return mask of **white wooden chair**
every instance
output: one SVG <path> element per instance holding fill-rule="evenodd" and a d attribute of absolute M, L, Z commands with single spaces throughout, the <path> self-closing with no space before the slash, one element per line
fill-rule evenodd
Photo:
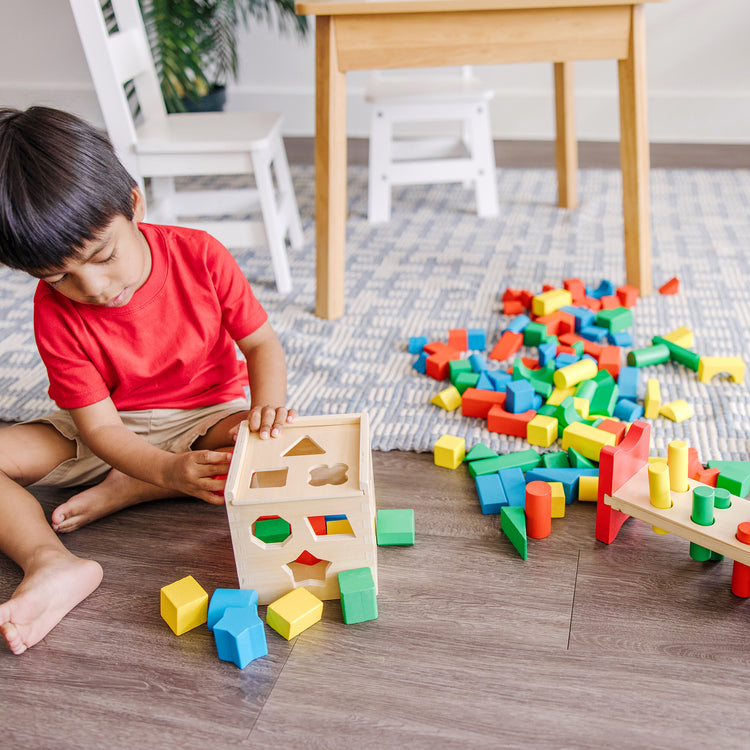
<path fill-rule="evenodd" d="M 470 66 L 463 66 L 460 75 L 415 75 L 375 73 L 366 87 L 365 98 L 372 106 L 369 153 L 368 216 L 370 223 L 386 222 L 390 219 L 392 185 L 460 182 L 475 189 L 478 215 L 488 217 L 498 215 L 498 203 L 493 145 L 488 104 L 494 93 L 474 76 Z M 398 124 L 461 123 L 460 137 L 403 137 L 396 132 Z"/>
<path fill-rule="evenodd" d="M 304 244 L 297 204 L 281 133 L 281 116 L 275 113 L 230 113 L 218 112 L 167 114 L 137 0 L 112 0 L 118 30 L 109 34 L 99 0 L 69 0 L 73 13 L 109 136 L 122 163 L 144 189 L 146 177 L 150 180 L 151 195 L 146 220 L 194 227 L 208 231 L 228 247 L 245 247 L 268 243 L 278 292 L 289 293 L 292 285 L 284 238 L 288 237 L 293 248 Z M 240 175 L 253 173 L 256 188 L 237 190 L 176 190 L 175 176 Z M 246 215 L 259 203 L 263 221 L 209 220 L 202 217 Z M 138 117 L 134 120 L 123 84 L 133 81 L 139 107 Z"/>

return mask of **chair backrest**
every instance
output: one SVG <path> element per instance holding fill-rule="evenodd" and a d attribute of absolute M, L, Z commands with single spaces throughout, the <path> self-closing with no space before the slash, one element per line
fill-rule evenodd
<path fill-rule="evenodd" d="M 119 158 L 135 178 L 140 180 L 135 153 L 137 134 L 130 103 L 124 88 L 126 83 L 133 81 L 140 116 L 146 121 L 158 120 L 167 116 L 143 20 L 137 0 L 109 0 L 114 13 L 116 31 L 109 32 L 102 7 L 102 0 L 69 0 L 109 137 Z"/>

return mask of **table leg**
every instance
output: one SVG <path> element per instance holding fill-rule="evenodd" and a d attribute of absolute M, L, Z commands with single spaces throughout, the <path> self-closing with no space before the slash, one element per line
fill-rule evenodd
<path fill-rule="evenodd" d="M 316 20 L 316 69 L 315 206 L 316 228 L 316 316 L 331 320 L 341 317 L 344 312 L 345 228 L 347 205 L 346 74 L 339 70 L 335 33 L 335 22 L 332 17 L 318 16 Z"/>
<path fill-rule="evenodd" d="M 643 296 L 652 292 L 651 262 L 649 162 L 649 148 L 647 124 L 647 92 L 645 42 L 645 10 L 643 5 L 634 5 L 631 10 L 631 28 L 628 57 L 618 61 L 621 132 L 621 167 L 622 171 L 625 261 L 627 283 L 638 288 Z"/>
<path fill-rule="evenodd" d="M 578 155 L 575 128 L 574 85 L 573 61 L 554 63 L 556 123 L 556 165 L 558 177 L 558 203 L 560 207 L 572 209 L 576 207 L 578 202 L 577 188 Z"/>

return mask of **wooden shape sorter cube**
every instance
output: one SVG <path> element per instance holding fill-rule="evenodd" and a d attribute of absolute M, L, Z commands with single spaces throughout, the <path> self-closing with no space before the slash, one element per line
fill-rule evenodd
<path fill-rule="evenodd" d="M 375 534 L 375 503 L 368 419 L 366 413 L 333 416 L 301 417 L 285 427 L 278 438 L 261 440 L 257 433 L 250 433 L 247 423 L 241 425 L 225 489 L 226 504 L 240 588 L 257 590 L 260 604 L 270 604 L 292 590 L 303 586 L 321 600 L 339 599 L 338 572 L 363 567 L 371 567 L 377 588 L 377 548 Z M 267 516 L 279 516 L 290 525 L 291 533 L 283 542 L 265 543 L 255 535 L 255 523 Z M 326 516 L 346 519 L 349 525 L 335 524 L 333 528 L 340 533 L 330 533 L 317 521 Z"/>

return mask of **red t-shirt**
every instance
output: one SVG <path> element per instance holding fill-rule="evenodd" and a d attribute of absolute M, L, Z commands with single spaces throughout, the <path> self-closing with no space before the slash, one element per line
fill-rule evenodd
<path fill-rule="evenodd" d="M 124 307 L 112 308 L 74 302 L 41 280 L 34 297 L 34 323 L 37 346 L 50 378 L 49 395 L 61 409 L 80 408 L 111 397 L 118 410 L 139 410 L 155 408 L 195 408 L 224 402 L 243 396 L 248 374 L 244 363 L 239 363 L 234 342 L 256 331 L 268 318 L 232 255 L 216 240 L 204 232 L 183 228 L 140 224 L 151 250 L 152 266 L 148 279 Z"/>

